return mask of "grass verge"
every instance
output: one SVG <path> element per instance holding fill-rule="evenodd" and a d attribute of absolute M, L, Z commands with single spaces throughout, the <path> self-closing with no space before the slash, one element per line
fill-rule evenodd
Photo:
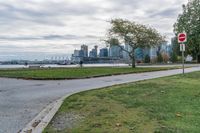
<path fill-rule="evenodd" d="M 200 72 L 193 73 L 187 74 L 185 76 L 179 75 L 168 77 L 150 80 L 127 84 L 110 87 L 98 90 L 88 91 L 73 95 L 66 99 L 61 107 L 48 126 L 44 131 L 44 133 L 119 133 L 199 133 L 200 129 Z"/>
<path fill-rule="evenodd" d="M 156 71 L 166 70 L 178 68 L 179 67 L 174 67 L 156 68 L 134 68 L 134 69 L 127 67 L 117 67 L 113 68 L 107 67 L 99 68 L 53 68 L 35 69 L 12 69 L 0 70 L 0 77 L 15 78 L 31 79 L 40 80 L 67 79 L 75 79 L 88 78 L 105 76 L 118 75 L 122 74 L 135 73 L 145 72 Z"/>

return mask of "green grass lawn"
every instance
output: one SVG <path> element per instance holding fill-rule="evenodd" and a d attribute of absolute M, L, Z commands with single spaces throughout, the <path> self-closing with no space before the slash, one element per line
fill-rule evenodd
<path fill-rule="evenodd" d="M 200 72 L 196 72 L 194 73 L 186 74 L 184 77 L 180 75 L 162 78 L 150 80 L 127 84 L 105 88 L 98 90 L 84 92 L 73 95 L 66 99 L 61 107 L 48 126 L 43 133 L 53 133 L 57 132 L 64 133 L 133 133 L 200 133 Z"/>
<path fill-rule="evenodd" d="M 161 70 L 174 69 L 174 67 L 158 68 L 137 68 L 133 69 L 128 67 L 117 67 L 113 68 L 109 67 L 101 67 L 97 68 L 52 68 L 34 69 L 8 69 L 6 70 L 0 69 L 0 77 L 20 78 L 31 79 L 70 79 L 85 78 L 102 76 L 106 76 L 122 74 L 133 73 L 145 72 L 152 71 L 157 71 Z"/>

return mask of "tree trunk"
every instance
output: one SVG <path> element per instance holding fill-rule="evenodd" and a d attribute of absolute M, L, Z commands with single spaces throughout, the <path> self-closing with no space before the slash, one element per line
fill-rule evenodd
<path fill-rule="evenodd" d="M 198 54 L 197 57 L 197 63 L 200 63 L 200 54 Z"/>
<path fill-rule="evenodd" d="M 135 50 L 136 49 L 132 48 L 131 53 L 129 53 L 130 58 L 132 62 L 132 68 L 135 68 L 136 67 L 135 62 Z"/>
<path fill-rule="evenodd" d="M 135 68 L 136 67 L 135 62 L 135 56 L 133 56 L 132 59 L 132 68 Z"/>

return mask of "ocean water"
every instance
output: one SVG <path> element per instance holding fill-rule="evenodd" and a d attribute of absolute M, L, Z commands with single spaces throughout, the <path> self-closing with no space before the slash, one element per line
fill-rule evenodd
<path fill-rule="evenodd" d="M 123 67 L 128 66 L 128 64 L 83 64 L 84 67 Z M 41 65 L 42 68 L 50 68 L 48 67 L 53 68 L 68 68 L 79 67 L 79 65 L 57 65 L 55 64 L 51 65 L 47 64 L 45 65 Z M 4 69 L 19 68 L 27 68 L 30 66 L 20 65 L 0 65 L 0 69 Z"/>

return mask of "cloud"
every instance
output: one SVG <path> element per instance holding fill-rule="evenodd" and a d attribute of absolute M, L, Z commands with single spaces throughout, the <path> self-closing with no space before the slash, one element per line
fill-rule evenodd
<path fill-rule="evenodd" d="M 60 53 L 72 53 L 74 49 L 79 49 L 81 44 L 88 44 L 90 49 L 96 44 L 98 44 L 102 47 L 106 46 L 100 40 L 105 34 L 110 25 L 107 21 L 113 18 L 122 18 L 152 26 L 157 29 L 163 34 L 168 36 L 168 41 L 173 35 L 173 28 L 172 26 L 181 10 L 181 5 L 187 2 L 187 0 L 138 0 L 68 0 L 2 0 L 0 3 L 0 53 L 2 53 L 10 55 L 16 51 L 19 53 L 28 51 L 34 54 L 34 52 L 43 52 L 59 54 Z M 11 53 L 7 51 L 13 51 Z"/>
<path fill-rule="evenodd" d="M 0 36 L 0 40 L 3 41 L 29 41 L 34 40 L 32 41 L 41 40 L 70 40 L 85 39 L 99 39 L 100 37 L 92 35 L 89 35 L 81 36 L 66 34 L 68 35 L 52 35 L 36 36 Z"/>
<path fill-rule="evenodd" d="M 154 18 L 158 17 L 173 18 L 176 16 L 177 16 L 178 9 L 174 7 L 170 7 L 165 9 L 164 9 L 154 13 L 151 14 L 147 17 L 153 17 Z"/>
<path fill-rule="evenodd" d="M 52 15 L 54 15 L 49 12 L 45 12 L 44 10 L 36 10 L 25 8 L 23 7 L 23 3 L 21 7 L 20 7 L 6 3 L 1 3 L 0 6 L 0 11 L 1 19 L 0 17 L 1 23 L 2 24 L 7 24 L 24 23 L 22 22 L 31 23 L 46 24 L 50 25 L 63 26 L 64 24 L 62 22 L 51 19 Z"/>

